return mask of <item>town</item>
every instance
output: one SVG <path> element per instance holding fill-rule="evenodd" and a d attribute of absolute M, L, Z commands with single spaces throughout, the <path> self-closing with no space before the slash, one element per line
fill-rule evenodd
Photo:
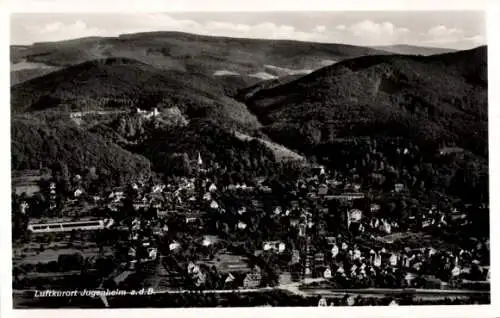
<path fill-rule="evenodd" d="M 462 237 L 462 241 L 446 238 L 447 234 L 483 227 L 484 218 L 488 219 L 487 205 L 442 204 L 439 200 L 428 206 L 408 206 L 409 183 L 401 179 L 382 183 L 385 191 L 377 191 L 376 180 L 383 177 L 373 173 L 373 183 L 360 182 L 355 170 L 350 174 L 333 171 L 322 165 L 302 164 L 299 174 L 286 183 L 264 177 L 251 179 L 235 178 L 227 181 L 220 177 L 220 165 L 206 164 L 198 152 L 187 159 L 192 167 L 190 175 L 159 179 L 151 176 L 103 191 L 95 191 L 91 178 L 80 175 L 61 177 L 60 173 L 44 169 L 13 181 L 13 286 L 14 292 L 49 289 L 138 290 L 142 288 L 154 290 L 155 295 L 195 292 L 242 294 L 280 292 L 303 300 L 278 302 L 280 306 L 303 305 L 326 306 L 380 304 L 402 304 L 446 302 L 484 303 L 489 301 L 489 239 L 487 234 Z M 398 148 L 397 153 L 404 159 L 412 150 Z M 102 297 L 103 306 L 110 306 L 110 298 Z M 402 217 L 401 210 L 409 211 Z M 262 305 L 271 305 L 267 299 Z M 445 155 L 445 149 L 437 155 Z"/>

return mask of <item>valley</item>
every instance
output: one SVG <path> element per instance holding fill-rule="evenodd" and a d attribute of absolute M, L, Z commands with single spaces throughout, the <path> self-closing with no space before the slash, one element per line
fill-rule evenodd
<path fill-rule="evenodd" d="M 52 286 L 137 290 L 158 287 L 156 296 L 144 299 L 153 306 L 176 306 L 245 304 L 303 305 L 346 304 L 379 304 L 431 302 L 489 302 L 489 251 L 489 194 L 487 46 L 460 51 L 410 46 L 372 47 L 327 43 L 218 37 L 175 32 L 147 32 L 108 37 L 92 37 L 11 47 L 11 163 L 13 174 L 12 225 L 16 253 L 15 285 L 19 300 L 29 302 L 25 295 L 34 288 Z M 83 300 L 87 306 L 134 306 L 142 299 L 125 297 Z M 56 220 L 54 225 L 33 229 L 43 219 Z M 73 223 L 87 217 L 100 228 Z M 63 227 L 76 230 L 61 234 Z M 48 300 L 44 306 L 59 305 Z M 72 244 L 78 238 L 83 246 Z M 39 245 L 31 251 L 33 240 Z"/>

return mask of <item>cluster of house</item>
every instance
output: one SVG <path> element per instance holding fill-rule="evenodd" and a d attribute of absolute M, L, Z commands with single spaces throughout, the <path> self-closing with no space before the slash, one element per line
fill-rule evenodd
<path fill-rule="evenodd" d="M 458 209 L 454 208 L 448 213 L 439 210 L 434 206 L 425 214 L 417 216 L 413 215 L 409 216 L 409 228 L 417 231 L 444 228 L 450 226 L 464 226 L 468 224 L 467 213 L 461 213 Z M 364 219 L 359 225 L 361 227 L 358 229 L 361 233 L 365 232 L 375 235 L 387 235 L 400 230 L 400 225 L 398 221 L 394 219 L 390 219 L 382 217 L 378 217 L 375 212 L 381 207 L 376 204 L 372 204 L 370 210 L 372 215 Z"/>
<path fill-rule="evenodd" d="M 49 210 L 52 210 L 56 208 L 57 204 L 57 199 L 56 184 L 53 182 L 51 182 L 49 186 Z"/>
<path fill-rule="evenodd" d="M 463 226 L 467 225 L 469 221 L 466 213 L 460 212 L 457 208 L 453 208 L 453 209 L 447 212 L 438 210 L 436 206 L 432 206 L 426 214 L 419 216 L 420 222 L 418 223 L 421 229 L 432 228 L 441 228 L 446 227 L 453 224 L 456 225 Z M 417 217 L 413 216 L 410 218 L 414 219 Z"/>
<path fill-rule="evenodd" d="M 329 304 L 327 299 L 323 297 L 318 301 L 318 307 L 337 306 L 358 306 L 375 305 L 377 302 L 372 299 L 368 302 L 359 296 L 356 297 L 352 295 L 346 295 L 341 299 L 332 299 Z M 390 299 L 388 303 L 385 303 L 389 306 L 399 306 L 399 302 L 394 299 Z"/>
<path fill-rule="evenodd" d="M 245 192 L 256 197 L 251 206 L 240 205 L 237 209 L 238 220 L 235 230 L 249 230 L 248 218 L 244 217 L 249 211 L 259 205 L 258 198 L 260 193 L 270 193 L 274 191 L 264 182 L 256 182 L 256 186 L 240 183 L 221 188 L 210 178 L 200 176 L 196 178 L 179 178 L 169 184 L 153 184 L 143 181 L 138 181 L 127 188 L 116 188 L 104 198 L 94 197 L 94 201 L 107 206 L 111 211 L 119 212 L 126 197 L 131 196 L 135 211 L 151 209 L 156 210 L 156 222 L 139 218 L 132 220 L 130 227 L 130 245 L 129 254 L 131 266 L 138 262 L 144 262 L 156 259 L 157 251 L 153 240 L 154 235 L 162 235 L 169 230 L 164 222 L 157 222 L 172 214 L 184 217 L 186 225 L 202 223 L 205 212 L 223 214 L 227 212 L 219 199 L 221 192 L 230 191 Z M 309 271 L 324 278 L 351 281 L 385 278 L 400 275 L 410 286 L 416 276 L 425 272 L 426 264 L 437 262 L 435 254 L 442 257 L 439 262 L 454 277 L 458 277 L 478 265 L 474 255 L 475 251 L 465 251 L 452 257 L 444 257 L 439 253 L 408 251 L 389 253 L 382 249 L 376 251 L 356 246 L 341 238 L 330 238 L 328 250 L 306 255 Z M 330 177 L 324 168 L 320 166 L 314 169 L 311 177 L 299 179 L 291 193 L 297 198 L 303 197 L 350 201 L 365 198 L 360 184 L 341 177 Z M 347 228 L 362 234 L 385 235 L 397 231 L 399 227 L 399 222 L 376 216 L 381 206 L 373 202 L 365 212 L 355 208 L 346 209 Z M 275 206 L 270 212 L 275 218 L 288 218 L 289 228 L 298 230 L 299 237 L 307 237 L 309 230 L 320 224 L 314 224 L 312 212 L 298 201 L 291 202 L 286 206 Z M 256 267 L 242 272 L 230 270 L 224 273 L 224 281 L 226 285 L 250 288 L 260 285 L 261 271 Z M 422 228 L 446 225 L 457 220 L 466 220 L 466 215 L 455 210 L 447 214 L 439 211 L 434 207 L 419 220 Z M 206 277 L 203 268 L 193 261 L 188 264 L 187 271 L 197 286 L 202 286 Z M 282 253 L 289 248 L 283 241 L 274 240 L 262 242 L 262 252 Z M 301 258 L 299 250 L 292 250 L 292 264 L 300 263 Z M 169 243 L 169 250 L 174 252 L 183 248 L 177 240 Z M 78 199 L 84 191 L 80 186 L 74 189 L 74 199 Z M 404 192 L 404 186 L 396 182 L 393 192 Z M 206 246 L 211 245 L 210 240 L 204 239 L 202 245 Z M 198 155 L 197 165 L 202 166 L 202 158 Z M 467 264 L 465 260 L 469 254 L 473 255 Z M 55 192 L 55 183 L 51 188 Z"/>
<path fill-rule="evenodd" d="M 246 264 L 226 262 L 226 263 L 218 267 L 218 278 L 221 282 L 220 287 L 223 289 L 236 289 L 240 288 L 247 289 L 254 289 L 260 287 L 262 282 L 262 273 L 260 267 L 257 266 L 249 267 Z M 201 266 L 191 261 L 187 266 L 187 273 L 197 287 L 201 287 L 205 284 L 208 270 Z"/>
<path fill-rule="evenodd" d="M 340 199 L 351 200 L 364 198 L 364 195 L 361 191 L 361 184 L 351 181 L 347 178 L 340 176 L 334 178 L 329 176 L 323 166 L 319 166 L 310 170 L 314 173 L 309 177 L 300 179 L 295 182 L 295 193 L 305 193 L 310 198 Z"/>
<path fill-rule="evenodd" d="M 153 231 L 153 226 L 152 221 L 138 218 L 133 218 L 129 227 L 129 248 L 128 253 L 130 269 L 134 269 L 138 262 L 142 263 L 156 260 L 158 252 L 156 247 L 154 235 L 163 235 L 168 231 L 168 227 L 166 225 L 157 231 Z"/>
<path fill-rule="evenodd" d="M 139 114 L 142 117 L 146 119 L 149 119 L 155 117 L 157 117 L 161 114 L 160 113 L 157 108 L 153 108 L 153 110 L 149 111 L 150 110 L 145 110 L 138 108 L 136 110 L 138 115 Z"/>
<path fill-rule="evenodd" d="M 372 250 L 366 251 L 364 257 L 359 248 L 349 249 L 345 242 L 339 245 L 332 245 L 331 254 L 341 255 L 346 252 L 347 260 L 351 260 L 352 264 L 335 263 L 325 267 L 322 274 L 326 278 L 338 275 L 353 279 L 372 277 L 382 277 L 397 273 L 403 275 L 403 279 L 407 284 L 411 285 L 414 278 L 423 273 L 428 272 L 432 275 L 432 270 L 425 271 L 426 265 L 436 261 L 431 248 L 428 252 L 410 251 L 404 251 L 393 254 L 388 253 L 383 249 L 376 251 Z M 381 206 L 373 202 L 369 207 L 372 217 L 367 218 L 363 215 L 363 211 L 356 209 L 348 210 L 347 222 L 349 227 L 357 224 L 357 230 L 362 233 L 366 230 L 370 234 L 383 235 L 398 231 L 399 225 L 397 221 L 374 216 Z M 274 208 L 271 213 L 275 216 L 285 216 L 289 218 L 291 228 L 298 228 L 300 236 L 306 236 L 307 229 L 315 225 L 311 220 L 311 212 L 303 208 L 294 208 L 292 204 L 289 209 L 283 209 L 279 206 Z M 298 182 L 298 189 L 317 190 L 317 196 L 328 195 L 328 191 L 323 191 L 324 187 L 321 182 L 322 178 L 326 184 L 339 184 L 338 181 L 328 179 L 322 167 L 318 174 L 302 183 Z M 443 264 L 444 269 L 449 272 L 451 277 L 457 277 L 466 273 L 475 266 L 466 265 L 462 262 L 458 265 L 457 260 L 463 259 L 459 258 L 442 258 L 438 263 Z M 211 209 L 225 212 L 214 199 L 217 188 L 212 182 L 202 198 L 208 202 Z M 280 241 L 265 241 L 262 246 L 263 251 L 282 253 L 286 248 L 285 243 Z M 427 214 L 435 220 L 438 215 L 440 224 L 446 226 L 446 217 L 434 207 Z M 342 198 L 347 200 L 360 198 L 363 194 L 359 192 L 359 185 L 349 185 L 353 192 Z M 325 253 L 317 253 L 313 258 L 315 268 L 325 263 Z M 455 216 L 459 219 L 465 218 L 463 213 L 459 213 L 456 209 L 451 212 L 451 217 Z M 237 227 L 244 230 L 249 225 L 239 220 Z M 238 214 L 242 215 L 246 213 L 247 207 L 243 206 L 238 209 Z M 422 227 L 426 228 L 427 216 L 422 216 Z M 395 191 L 401 191 L 401 185 L 395 184 Z M 297 250 L 295 259 L 301 259 Z M 464 250 L 461 255 L 467 255 Z M 273 191 L 267 187 L 266 191 Z M 478 259 L 473 262 L 477 265 Z"/>
<path fill-rule="evenodd" d="M 384 248 L 374 249 L 351 243 L 340 235 L 336 237 L 327 237 L 329 251 L 316 253 L 314 257 L 314 274 L 329 280 L 331 279 L 347 286 L 395 287 L 419 287 L 433 285 L 433 287 L 445 287 L 447 283 L 470 277 L 471 272 L 480 273 L 474 276 L 478 280 L 487 280 L 489 268 L 483 268 L 480 261 L 476 258 L 478 249 L 484 251 L 487 247 L 480 243 L 473 251 L 464 250 L 454 253 L 447 251 L 438 251 L 432 247 L 417 249 L 406 248 L 401 251 L 388 251 Z M 446 282 L 443 283 L 432 276 L 438 276 Z M 324 260 L 327 256 L 331 260 Z"/>

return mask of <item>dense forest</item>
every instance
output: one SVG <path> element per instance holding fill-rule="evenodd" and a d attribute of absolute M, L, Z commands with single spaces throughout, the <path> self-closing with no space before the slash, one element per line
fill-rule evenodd
<path fill-rule="evenodd" d="M 28 116 L 23 118 L 13 118 L 11 132 L 12 144 L 11 148 L 12 164 L 12 170 L 37 169 L 41 166 L 49 167 L 62 161 L 72 173 L 81 173 L 90 167 L 97 167 L 99 175 L 104 179 L 110 181 L 114 184 L 119 184 L 142 175 L 150 175 L 151 169 L 149 161 L 140 155 L 133 154 L 123 149 L 112 142 L 78 127 L 70 122 L 57 120 L 47 121 Z"/>
<path fill-rule="evenodd" d="M 487 111 L 486 48 L 482 47 L 473 50 L 427 57 L 405 56 L 369 56 L 343 61 L 288 83 L 257 91 L 244 100 L 265 126 L 263 130 L 271 137 L 291 148 L 313 152 L 316 145 L 325 143 L 334 144 L 338 138 L 371 136 L 404 137 L 416 141 L 420 146 L 453 143 L 484 157 L 487 157 Z"/>
<path fill-rule="evenodd" d="M 110 58 L 90 61 L 63 69 L 13 86 L 11 92 L 12 111 L 16 113 L 28 111 L 33 112 L 48 110 L 73 111 L 104 109 L 124 109 L 139 108 L 143 109 L 177 107 L 185 114 L 191 118 L 209 118 L 229 127 L 235 127 L 245 130 L 259 128 L 259 123 L 254 115 L 250 113 L 245 105 L 225 95 L 235 90 L 227 90 L 225 86 L 232 81 L 220 82 L 200 73 L 188 73 L 176 71 L 162 71 L 152 66 L 132 59 L 122 58 Z"/>
<path fill-rule="evenodd" d="M 273 153 L 258 141 L 242 141 L 233 134 L 210 121 L 202 120 L 197 120 L 184 127 L 170 127 L 166 126 L 150 132 L 143 142 L 132 149 L 150 159 L 155 170 L 167 173 L 174 171 L 168 169 L 179 169 L 179 162 L 183 162 L 185 172 L 190 175 L 193 167 L 187 163 L 187 158 L 194 160 L 199 152 L 203 159 L 205 167 L 213 167 L 217 165 L 224 169 L 241 173 L 252 171 L 254 176 L 264 172 L 266 166 L 272 165 L 275 161 Z"/>

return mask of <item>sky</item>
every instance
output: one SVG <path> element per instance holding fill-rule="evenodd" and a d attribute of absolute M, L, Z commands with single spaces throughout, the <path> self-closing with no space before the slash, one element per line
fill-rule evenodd
<path fill-rule="evenodd" d="M 198 34 L 237 37 L 273 39 L 287 39 L 305 41 L 373 46 L 401 44 L 458 49 L 466 49 L 486 44 L 484 11 L 378 11 L 366 12 L 358 11 L 268 12 L 181 12 L 159 13 L 16 13 L 11 15 L 11 45 L 24 45 L 36 42 L 55 41 L 92 36 L 116 36 L 126 33 L 157 31 L 179 31 Z"/>

